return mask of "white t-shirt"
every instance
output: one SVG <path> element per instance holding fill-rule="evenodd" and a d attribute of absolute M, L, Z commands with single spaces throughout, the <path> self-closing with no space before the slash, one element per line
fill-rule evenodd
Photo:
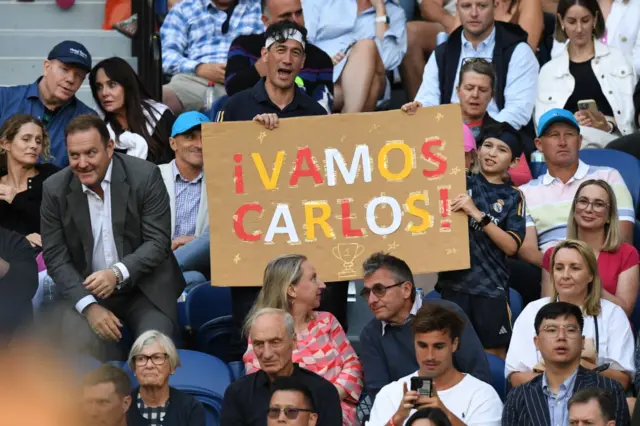
<path fill-rule="evenodd" d="M 466 374 L 458 384 L 449 389 L 437 391 L 439 398 L 448 410 L 467 425 L 474 426 L 500 426 L 503 406 L 498 394 L 491 386 L 477 379 L 470 374 Z M 403 395 L 403 384 L 406 383 L 409 389 L 411 377 L 417 376 L 419 372 L 415 372 L 383 387 L 376 397 L 367 426 L 385 426 L 399 408 Z M 412 414 L 417 410 L 412 410 Z"/>
<path fill-rule="evenodd" d="M 629 321 L 624 311 L 617 305 L 607 300 L 601 299 L 601 312 L 597 319 L 598 323 L 599 343 L 597 365 L 611 363 L 610 369 L 626 371 L 631 374 L 635 373 L 634 350 L 634 340 Z M 530 372 L 542 357 L 534 345 L 535 328 L 534 323 L 536 315 L 541 308 L 550 302 L 550 298 L 546 297 L 529 303 L 521 313 L 515 323 L 512 332 L 512 336 L 506 358 L 505 374 L 507 378 L 512 372 Z M 583 337 L 592 339 L 595 345 L 595 322 L 592 316 L 584 316 Z"/>

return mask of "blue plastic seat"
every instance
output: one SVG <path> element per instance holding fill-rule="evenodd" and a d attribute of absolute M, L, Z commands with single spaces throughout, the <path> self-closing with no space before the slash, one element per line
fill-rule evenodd
<path fill-rule="evenodd" d="M 587 164 L 594 166 L 602 166 L 614 168 L 620 173 L 624 181 L 632 196 L 634 206 L 637 211 L 638 203 L 640 200 L 640 161 L 632 155 L 619 151 L 611 149 L 586 149 L 579 152 L 580 159 Z"/>
<path fill-rule="evenodd" d="M 231 290 L 227 287 L 214 287 L 208 282 L 195 286 L 192 290 L 187 293 L 185 305 L 187 327 L 196 332 L 207 322 L 211 320 L 222 316 L 231 315 Z"/>
<path fill-rule="evenodd" d="M 498 357 L 494 355 L 487 353 L 486 355 L 488 360 L 492 379 L 492 386 L 496 391 L 502 400 L 503 401 L 505 400 L 506 392 L 506 381 L 504 373 L 505 371 L 505 361 Z"/>
<path fill-rule="evenodd" d="M 243 361 L 232 361 L 234 362 L 229 362 L 229 364 L 228 365 L 232 373 L 233 379 L 234 381 L 242 377 L 246 374 L 245 370 L 245 366 Z"/>
<path fill-rule="evenodd" d="M 216 318 L 207 322 L 197 331 L 196 338 L 196 349 L 219 358 L 227 362 L 232 361 L 228 352 L 232 341 L 241 331 L 235 328 L 232 315 Z"/>

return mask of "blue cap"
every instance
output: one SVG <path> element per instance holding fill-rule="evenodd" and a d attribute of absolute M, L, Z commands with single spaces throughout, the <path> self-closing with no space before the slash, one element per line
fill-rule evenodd
<path fill-rule="evenodd" d="M 190 111 L 181 114 L 174 123 L 172 128 L 171 137 L 175 137 L 176 136 L 187 132 L 197 126 L 201 126 L 202 123 L 208 123 L 212 121 L 208 117 L 201 113 L 196 111 Z"/>
<path fill-rule="evenodd" d="M 580 133 L 580 126 L 578 122 L 574 116 L 570 111 L 563 109 L 555 108 L 550 110 L 543 114 L 539 120 L 538 127 L 538 137 L 543 134 L 548 127 L 553 124 L 559 122 L 563 122 L 570 125 L 574 127 L 578 130 L 578 133 Z"/>
<path fill-rule="evenodd" d="M 58 60 L 66 64 L 71 64 L 76 65 L 88 72 L 92 67 L 92 59 L 90 54 L 83 44 L 73 41 L 67 40 L 56 45 L 50 52 L 47 59 L 50 60 Z"/>

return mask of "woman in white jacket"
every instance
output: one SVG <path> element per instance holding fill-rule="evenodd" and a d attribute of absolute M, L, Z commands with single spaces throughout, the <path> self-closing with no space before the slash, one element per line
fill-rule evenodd
<path fill-rule="evenodd" d="M 600 40 L 603 44 L 620 49 L 626 55 L 628 60 L 633 64 L 636 74 L 640 74 L 640 1 L 636 0 L 598 0 L 606 26 L 606 28 Z M 559 55 L 564 47 L 564 43 L 554 40 L 552 55 L 552 59 Z"/>
<path fill-rule="evenodd" d="M 605 30 L 605 25 L 597 0 L 559 0 L 555 39 L 561 42 L 568 40 L 561 54 L 543 66 L 539 75 L 535 115 L 536 123 L 545 112 L 553 108 L 563 108 L 573 112 L 581 126 L 581 132 L 583 136 L 583 147 L 603 147 L 618 136 L 630 134 L 635 130 L 634 111 L 632 96 L 636 82 L 635 70 L 624 54 L 616 48 L 606 46 L 599 41 Z M 594 100 L 598 111 L 580 110 L 577 103 L 586 100 Z"/>

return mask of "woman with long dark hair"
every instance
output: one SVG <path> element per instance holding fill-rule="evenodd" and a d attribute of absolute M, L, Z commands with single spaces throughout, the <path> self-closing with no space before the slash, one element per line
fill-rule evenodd
<path fill-rule="evenodd" d="M 620 49 L 600 42 L 606 31 L 606 27 L 602 11 L 597 0 L 560 0 L 558 4 L 555 40 L 561 43 L 565 43 L 561 53 L 542 67 L 538 79 L 538 90 L 534 118 L 537 125 L 545 112 L 555 108 L 565 109 L 573 113 L 580 125 L 580 132 L 583 138 L 581 147 L 602 148 L 617 137 L 634 133 L 636 129 L 634 108 L 632 96 L 637 81 L 632 61 Z"/>
<path fill-rule="evenodd" d="M 166 105 L 156 102 L 151 98 L 133 69 L 125 60 L 117 57 L 111 57 L 100 62 L 90 71 L 89 80 L 93 96 L 107 124 L 112 137 L 116 144 L 116 151 L 148 160 L 156 164 L 169 163 L 174 157 L 174 153 L 170 147 L 169 140 L 171 130 L 175 117 Z"/>

